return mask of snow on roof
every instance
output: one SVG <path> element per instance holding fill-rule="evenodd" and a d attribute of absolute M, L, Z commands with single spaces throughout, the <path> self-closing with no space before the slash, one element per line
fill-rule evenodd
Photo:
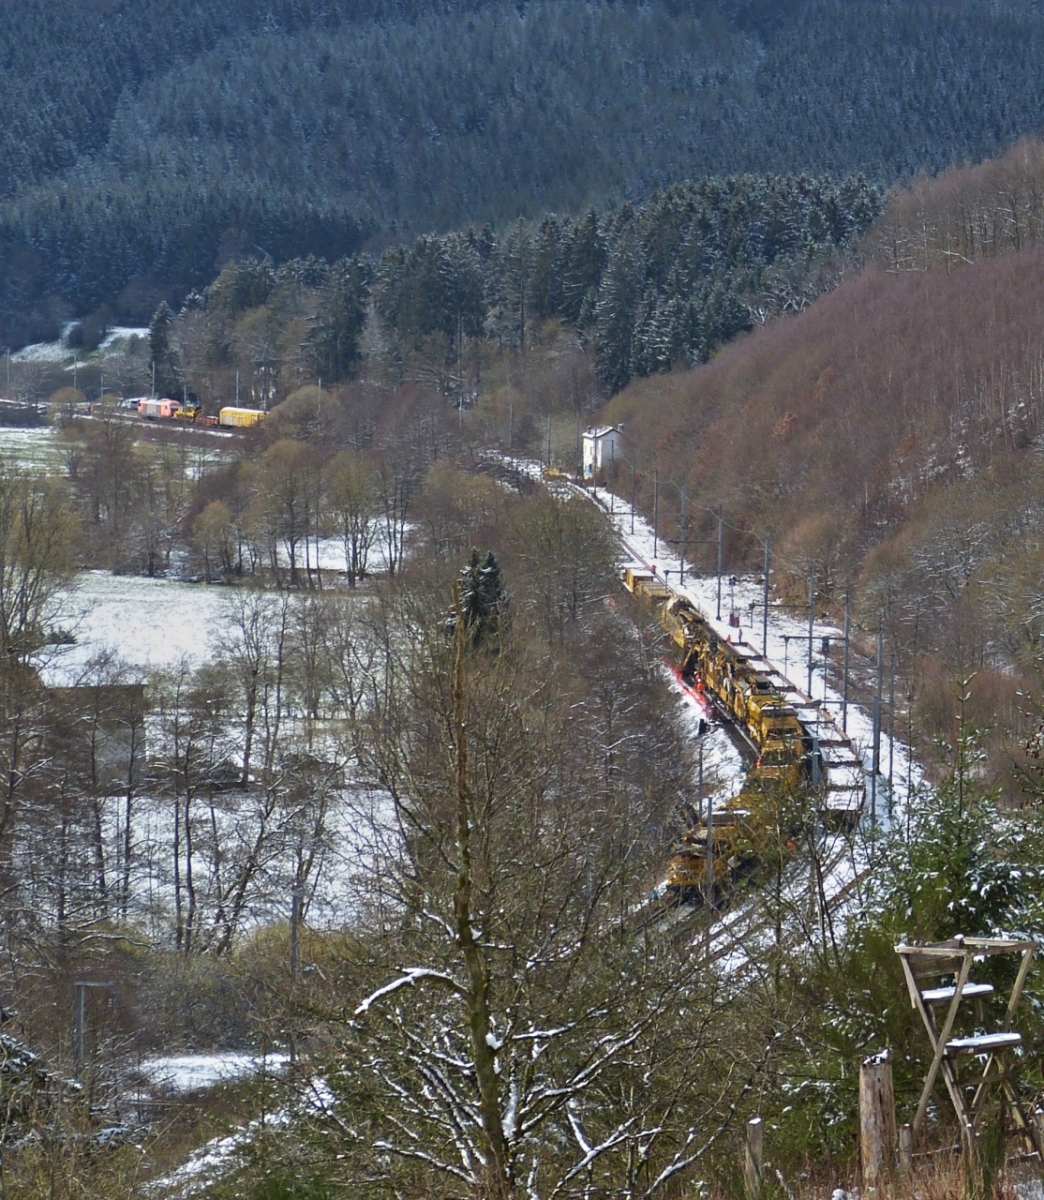
<path fill-rule="evenodd" d="M 613 425 L 609 426 L 593 427 L 585 430 L 584 437 L 598 439 L 607 436 L 612 433 L 617 433 L 621 432 L 618 426 Z"/>

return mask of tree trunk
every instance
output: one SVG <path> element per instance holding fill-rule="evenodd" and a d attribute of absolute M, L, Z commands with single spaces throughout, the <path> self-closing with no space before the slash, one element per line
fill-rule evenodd
<path fill-rule="evenodd" d="M 456 584 L 454 591 L 456 618 L 456 650 L 453 694 L 456 753 L 457 848 L 458 866 L 454 900 L 454 913 L 458 944 L 463 955 L 467 976 L 468 1021 L 486 1152 L 486 1186 L 490 1200 L 500 1200 L 511 1195 L 512 1187 L 507 1147 L 500 1110 L 498 1080 L 489 1009 L 489 974 L 482 949 L 475 938 L 472 924 L 471 827 L 470 800 L 467 776 L 467 746 L 465 696 L 465 659 L 467 648 L 467 634 L 459 588 Z"/>

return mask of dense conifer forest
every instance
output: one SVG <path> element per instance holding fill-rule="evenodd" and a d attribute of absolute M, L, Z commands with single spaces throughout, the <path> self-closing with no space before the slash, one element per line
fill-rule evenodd
<path fill-rule="evenodd" d="M 550 210 L 579 216 L 589 205 L 633 203 L 678 180 L 744 173 L 864 174 L 878 185 L 988 154 L 1039 125 L 1044 83 L 1044 16 L 1030 3 L 798 0 L 790 4 L 466 4 L 440 5 L 285 2 L 264 6 L 167 0 L 162 7 L 58 0 L 46 6 L 7 4 L 0 22 L 0 162 L 0 340 L 14 345 L 53 333 L 61 319 L 107 306 L 120 320 L 146 320 L 161 298 L 178 305 L 188 290 L 206 285 L 225 262 L 253 253 L 280 261 L 311 254 L 330 260 L 428 233 L 539 217 Z"/>
<path fill-rule="evenodd" d="M 256 255 L 227 265 L 209 288 L 190 294 L 177 320 L 164 301 L 153 316 L 152 351 L 162 389 L 177 395 L 192 394 L 212 408 L 226 385 L 219 377 L 237 369 L 257 398 L 271 404 L 301 383 L 325 379 L 328 384 L 364 375 L 396 384 L 417 376 L 463 405 L 476 399 L 491 355 L 504 350 L 525 351 L 536 330 L 558 321 L 589 354 L 601 390 L 584 394 L 574 406 L 581 417 L 601 391 L 614 392 L 631 379 L 702 361 L 735 334 L 780 312 L 798 310 L 838 279 L 858 239 L 881 209 L 882 193 L 859 176 L 839 182 L 802 177 L 727 177 L 669 187 L 638 208 L 627 203 L 601 217 L 593 208 L 576 220 L 548 215 L 535 225 L 520 219 L 498 235 L 491 229 L 420 237 L 409 245 L 391 247 L 377 259 L 363 255 L 336 261 L 295 258 L 278 266 Z"/>

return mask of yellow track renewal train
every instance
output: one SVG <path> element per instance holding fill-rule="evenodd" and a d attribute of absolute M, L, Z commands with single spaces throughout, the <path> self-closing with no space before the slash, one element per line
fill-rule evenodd
<path fill-rule="evenodd" d="M 742 790 L 714 812 L 711 830 L 703 820 L 685 833 L 670 853 L 665 883 L 671 897 L 691 900 L 707 891 L 707 845 L 710 840 L 714 888 L 720 891 L 744 869 L 756 863 L 771 825 L 778 832 L 780 810 L 794 800 L 807 809 L 812 805 L 826 823 L 843 824 L 857 821 L 866 796 L 863 763 L 852 742 L 824 709 L 792 685 L 767 659 L 739 637 L 738 631 L 707 618 L 688 596 L 676 590 L 643 565 L 629 565 L 624 572 L 624 586 L 656 613 L 681 655 L 681 679 L 695 687 L 731 725 L 753 760 Z"/>

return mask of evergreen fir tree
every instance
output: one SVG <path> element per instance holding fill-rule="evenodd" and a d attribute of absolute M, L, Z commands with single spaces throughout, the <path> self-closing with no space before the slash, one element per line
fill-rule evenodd
<path fill-rule="evenodd" d="M 172 311 L 166 301 L 161 301 L 150 322 L 149 333 L 150 359 L 157 368 L 166 361 L 170 352 L 170 345 L 169 340 L 174 318 Z"/>
<path fill-rule="evenodd" d="M 560 315 L 563 303 L 563 279 L 562 230 L 559 220 L 552 214 L 548 214 L 542 222 L 534 242 L 531 288 L 531 308 L 534 316 L 543 319 Z"/>
<path fill-rule="evenodd" d="M 632 376 L 632 341 L 635 313 L 640 299 L 643 273 L 640 252 L 633 228 L 627 227 L 621 231 L 607 264 L 594 315 L 594 336 L 596 359 L 600 376 L 610 391 L 619 391 Z"/>
<path fill-rule="evenodd" d="M 572 231 L 565 249 L 562 288 L 563 297 L 562 316 L 575 325 L 582 326 L 584 317 L 593 311 L 606 260 L 606 243 L 599 225 L 597 214 L 592 207 Z"/>
<path fill-rule="evenodd" d="M 498 635 L 506 624 L 510 606 L 510 594 L 504 589 L 499 564 L 493 552 L 489 550 L 483 558 L 477 549 L 473 549 L 468 563 L 460 572 L 460 594 L 461 610 L 471 645 L 476 648 Z M 448 636 L 456 635 L 457 615 L 454 611 L 447 619 L 445 627 Z"/>
<path fill-rule="evenodd" d="M 369 263 L 360 259 L 348 259 L 337 263 L 329 270 L 327 282 L 322 293 L 315 322 L 309 333 L 306 345 L 314 375 L 331 382 L 352 376 L 359 359 L 359 341 L 365 322 L 372 270 Z"/>

